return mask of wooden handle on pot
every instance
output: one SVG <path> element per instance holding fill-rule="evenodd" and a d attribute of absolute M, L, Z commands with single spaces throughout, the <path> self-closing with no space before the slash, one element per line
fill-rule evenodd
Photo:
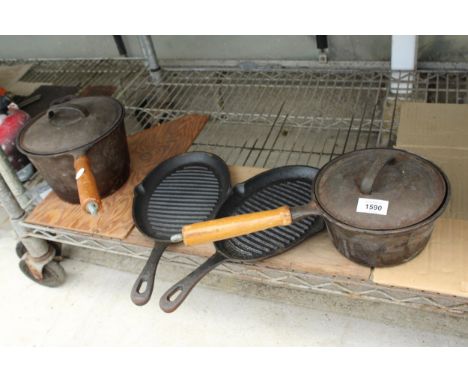
<path fill-rule="evenodd" d="M 96 215 L 101 210 L 102 204 L 95 178 L 93 173 L 87 155 L 82 155 L 75 158 L 74 162 L 74 166 L 76 173 L 76 181 L 81 205 L 84 211 L 92 215 Z"/>
<path fill-rule="evenodd" d="M 182 232 L 182 238 L 185 245 L 193 245 L 222 240 L 244 235 L 274 227 L 288 225 L 292 223 L 291 213 L 289 207 L 285 206 L 272 210 L 252 213 L 217 219 L 205 222 L 197 223 L 183 227 Z"/>

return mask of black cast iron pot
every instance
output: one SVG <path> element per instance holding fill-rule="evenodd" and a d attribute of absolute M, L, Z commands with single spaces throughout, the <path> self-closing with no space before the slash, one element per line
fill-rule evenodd
<path fill-rule="evenodd" d="M 124 106 L 112 97 L 96 96 L 98 97 L 76 97 L 62 103 L 51 106 L 46 112 L 39 115 L 32 120 L 22 129 L 17 138 L 17 145 L 20 151 L 25 154 L 60 198 L 68 203 L 80 203 L 85 211 L 96 215 L 101 207 L 101 199 L 119 189 L 129 177 L 130 162 L 124 123 Z"/>

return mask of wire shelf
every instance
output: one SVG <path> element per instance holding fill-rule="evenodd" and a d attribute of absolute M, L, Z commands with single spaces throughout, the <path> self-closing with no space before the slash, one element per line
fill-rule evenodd
<path fill-rule="evenodd" d="M 344 277 L 297 272 L 264 267 L 261 263 L 255 264 L 239 264 L 226 262 L 212 272 L 232 276 L 242 280 L 254 281 L 275 286 L 318 293 L 324 293 L 347 296 L 354 298 L 391 303 L 410 307 L 427 309 L 438 312 L 465 316 L 468 312 L 467 298 L 439 294 L 425 291 L 379 285 L 369 280 L 361 280 Z M 29 236 L 51 241 L 97 250 L 124 256 L 146 260 L 151 252 L 151 248 L 136 246 L 120 240 L 105 239 L 98 236 L 88 235 L 65 230 L 28 224 L 23 222 L 22 225 L 29 230 Z M 185 267 L 191 270 L 205 262 L 206 258 L 198 256 L 166 251 L 161 261 Z"/>
<path fill-rule="evenodd" d="M 455 71 L 432 71 L 398 72 L 370 69 L 290 69 L 264 70 L 216 69 L 164 69 L 160 82 L 154 83 L 148 75 L 144 62 L 140 60 L 85 59 L 73 60 L 34 61 L 31 69 L 23 76 L 22 81 L 51 83 L 57 85 L 72 85 L 82 88 L 88 85 L 113 85 L 117 87 L 115 95 L 127 108 L 126 126 L 129 132 L 137 131 L 188 113 L 210 114 L 209 122 L 191 147 L 190 151 L 206 151 L 216 153 L 229 164 L 269 168 L 289 164 L 300 164 L 320 167 L 342 153 L 370 147 L 392 146 L 396 140 L 401 102 L 465 103 L 468 99 L 467 72 Z"/>
<path fill-rule="evenodd" d="M 126 106 L 126 126 L 129 131 L 140 130 L 188 113 L 209 114 L 210 120 L 191 148 L 217 153 L 231 165 L 271 167 L 289 164 L 303 164 L 321 166 L 341 153 L 363 148 L 390 145 L 394 144 L 398 130 L 400 105 L 404 102 L 466 103 L 468 99 L 467 72 L 420 71 L 409 73 L 391 72 L 387 70 L 327 69 L 282 70 L 192 69 L 169 68 L 162 71 L 160 83 L 153 83 L 142 60 L 128 60 L 90 59 L 84 60 L 40 60 L 26 61 L 33 66 L 20 80 L 83 88 L 89 85 L 114 85 L 117 89 L 114 95 Z M 237 264 L 225 264 L 217 271 L 248 280 L 300 290 L 341 295 L 433 310 L 451 314 L 466 315 L 468 308 L 467 299 L 416 290 L 388 287 L 375 284 L 369 280 L 359 281 L 327 275 L 305 274 Z M 23 224 L 29 236 L 113 253 L 146 260 L 150 249 L 115 240 L 42 226 Z M 166 252 L 166 261 L 179 265 L 197 266 L 204 259 Z M 11 65 L 20 61 L 0 61 L 0 64 Z"/>

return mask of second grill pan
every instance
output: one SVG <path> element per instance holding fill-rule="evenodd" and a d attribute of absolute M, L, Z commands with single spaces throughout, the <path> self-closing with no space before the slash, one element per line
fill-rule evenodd
<path fill-rule="evenodd" d="M 182 226 L 213 218 L 216 214 L 230 189 L 230 178 L 227 166 L 223 160 L 215 155 L 203 152 L 191 152 L 168 159 L 159 165 L 135 188 L 133 204 L 133 219 L 138 230 L 147 236 L 155 239 L 155 245 L 147 262 L 132 288 L 131 299 L 137 305 L 145 305 L 149 300 L 153 290 L 156 269 L 162 254 L 171 241 L 171 236 L 180 231 Z"/>
<path fill-rule="evenodd" d="M 206 274 L 225 261 L 242 262 L 254 262 L 283 253 L 324 228 L 324 222 L 321 217 L 311 216 L 288 226 L 282 226 L 230 239 L 215 242 L 216 253 L 189 275 L 169 289 L 160 299 L 160 308 L 166 312 L 172 312 L 180 306 L 192 289 Z M 293 207 L 302 205 L 311 201 L 313 185 L 318 169 L 306 166 L 285 166 L 264 172 L 243 183 L 237 185 L 218 213 L 217 218 L 267 210 L 286 205 Z"/>

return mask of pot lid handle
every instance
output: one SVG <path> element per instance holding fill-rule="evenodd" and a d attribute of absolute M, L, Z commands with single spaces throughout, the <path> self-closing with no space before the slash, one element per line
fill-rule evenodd
<path fill-rule="evenodd" d="M 361 181 L 360 188 L 361 193 L 368 195 L 371 194 L 373 187 L 375 181 L 378 175 L 385 166 L 395 159 L 395 154 L 388 155 L 382 155 L 375 159 L 371 166 L 366 173 Z"/>
<path fill-rule="evenodd" d="M 48 118 L 51 123 L 55 122 L 59 122 L 58 119 L 64 119 L 60 122 L 74 123 L 81 119 L 85 118 L 89 115 L 89 111 L 83 105 L 73 104 L 59 104 L 51 106 L 48 110 L 47 113 Z M 71 117 L 75 116 L 75 118 Z"/>

